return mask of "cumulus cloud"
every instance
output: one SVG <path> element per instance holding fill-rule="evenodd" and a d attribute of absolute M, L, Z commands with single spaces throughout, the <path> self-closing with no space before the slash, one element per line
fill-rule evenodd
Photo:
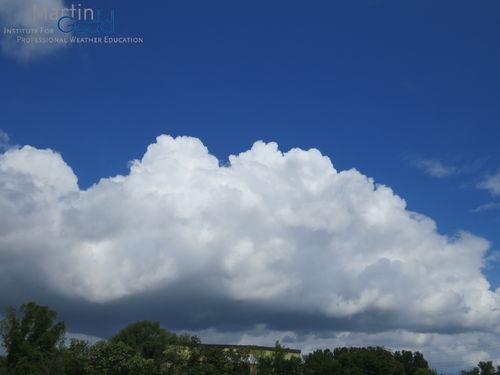
<path fill-rule="evenodd" d="M 11 34 L 2 32 L 0 43 L 2 50 L 8 55 L 21 60 L 27 61 L 48 55 L 64 47 L 64 43 L 46 43 L 19 41 L 17 37 L 59 36 L 63 34 L 55 27 L 56 21 L 50 18 L 52 14 L 65 8 L 63 0 L 2 0 L 0 3 L 0 22 L 3 28 L 13 29 L 36 30 L 36 34 L 26 34 L 26 31 L 15 31 Z M 54 34 L 40 34 L 41 28 L 53 30 Z"/>
<path fill-rule="evenodd" d="M 457 167 L 446 165 L 442 162 L 438 160 L 434 159 L 427 159 L 421 158 L 414 161 L 414 165 L 429 175 L 436 178 L 442 178 L 449 177 L 458 173 L 459 171 Z"/>
<path fill-rule="evenodd" d="M 450 237 L 438 233 L 434 220 L 406 209 L 406 203 L 389 188 L 355 170 L 336 171 L 330 159 L 315 149 L 280 151 L 275 143 L 256 142 L 250 150 L 229 157 L 229 164 L 222 166 L 197 138 L 163 136 L 150 145 L 141 159 L 132 161 L 128 175 L 104 178 L 87 190 L 79 189 L 76 175 L 57 152 L 27 146 L 6 151 L 0 160 L 0 294 L 21 296 L 48 295 L 88 306 L 100 306 L 102 314 L 115 319 L 148 303 L 148 316 L 169 316 L 176 328 L 218 328 L 231 324 L 239 330 L 262 322 L 279 331 L 330 331 L 342 329 L 359 332 L 390 332 L 397 330 L 443 334 L 475 332 L 500 333 L 500 292 L 492 290 L 482 271 L 489 242 L 465 231 Z M 105 306 L 111 306 L 121 314 L 110 314 Z"/>
<path fill-rule="evenodd" d="M 483 179 L 478 185 L 479 188 L 485 190 L 489 191 L 491 195 L 495 196 L 499 196 L 500 194 L 500 172 L 497 173 L 493 175 L 490 175 Z"/>

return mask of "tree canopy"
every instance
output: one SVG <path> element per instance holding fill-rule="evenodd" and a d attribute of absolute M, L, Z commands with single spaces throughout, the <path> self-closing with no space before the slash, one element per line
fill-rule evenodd
<path fill-rule="evenodd" d="M 7 353 L 5 364 L 9 374 L 29 374 L 34 373 L 49 374 L 53 371 L 54 359 L 58 351 L 64 342 L 65 326 L 64 321 L 56 322 L 57 314 L 46 306 L 40 306 L 33 302 L 30 302 L 21 306 L 19 312 L 12 308 L 8 309 L 6 317 L 0 323 L 0 334 Z"/>
<path fill-rule="evenodd" d="M 246 347 L 215 345 L 205 345 L 195 336 L 178 335 L 161 327 L 159 322 L 145 320 L 132 323 L 118 332 L 109 339 L 92 344 L 81 340 L 72 340 L 68 343 L 64 343 L 65 323 L 57 320 L 57 314 L 47 307 L 30 302 L 17 309 L 10 308 L 0 324 L 0 333 L 7 355 L 0 358 L 0 375 L 251 375 L 438 375 L 429 366 L 422 353 L 404 350 L 393 352 L 381 347 L 350 348 L 346 347 L 318 350 L 301 357 L 295 352 L 286 349 L 277 342 L 274 349 L 256 352 Z M 461 371 L 460 375 L 500 375 L 500 367 L 495 368 L 491 361 L 481 362 L 473 369 Z"/>
<path fill-rule="evenodd" d="M 162 328 L 160 326 L 159 322 L 146 320 L 136 322 L 129 325 L 125 328 L 121 330 L 111 338 L 111 343 L 123 343 L 133 349 L 135 353 L 139 354 L 147 359 L 158 359 L 162 354 L 168 344 L 173 344 L 177 342 L 177 335 Z"/>

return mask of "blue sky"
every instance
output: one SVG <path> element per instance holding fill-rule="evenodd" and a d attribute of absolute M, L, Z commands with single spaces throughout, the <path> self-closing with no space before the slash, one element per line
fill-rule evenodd
<path fill-rule="evenodd" d="M 338 169 L 355 167 L 380 183 L 389 185 L 406 200 L 410 208 L 435 218 L 443 232 L 452 233 L 459 229 L 470 230 L 492 240 L 498 248 L 498 211 L 472 213 L 472 209 L 492 201 L 487 192 L 474 188 L 484 174 L 497 172 L 500 167 L 498 140 L 500 133 L 498 101 L 500 85 L 499 4 L 494 1 L 397 2 L 387 1 L 317 2 L 313 5 L 298 1 L 272 2 L 196 1 L 141 5 L 131 1 L 86 1 L 85 6 L 116 9 L 117 33 L 143 35 L 146 44 L 138 46 L 85 46 L 68 49 L 41 61 L 25 63 L 2 57 L 2 129 L 17 143 L 57 149 L 75 170 L 81 187 L 87 187 L 104 177 L 127 171 L 127 161 L 140 156 L 146 146 L 159 134 L 200 136 L 211 152 L 222 159 L 251 145 L 255 140 L 276 141 L 282 149 L 316 147 L 331 158 Z M 419 158 L 438 160 L 468 172 L 446 179 L 432 179 L 410 166 Z M 499 278 L 491 273 L 491 279 L 497 286 Z"/>
<path fill-rule="evenodd" d="M 389 187 L 407 202 L 408 208 L 435 219 L 440 233 L 452 236 L 463 229 L 493 242 L 490 251 L 500 250 L 499 209 L 475 211 L 480 205 L 500 203 L 500 199 L 477 185 L 500 170 L 500 3 L 496 1 L 383 1 L 375 0 L 337 1 L 168 1 L 144 3 L 129 1 L 88 0 L 84 6 L 115 10 L 117 34 L 144 37 L 144 45 L 86 45 L 64 48 L 44 57 L 21 61 L 5 53 L 0 56 L 1 78 L 0 127 L 10 138 L 11 144 L 48 148 L 59 152 L 78 178 L 80 189 L 86 189 L 106 177 L 128 173 L 128 161 L 142 157 L 147 146 L 160 134 L 197 136 L 220 161 L 250 148 L 256 140 L 277 142 L 281 150 L 316 148 L 331 158 L 336 170 L 355 169 Z M 492 262 L 484 271 L 494 288 L 500 285 L 500 268 Z M 437 165 L 443 166 L 440 176 L 431 176 L 428 169 Z"/>

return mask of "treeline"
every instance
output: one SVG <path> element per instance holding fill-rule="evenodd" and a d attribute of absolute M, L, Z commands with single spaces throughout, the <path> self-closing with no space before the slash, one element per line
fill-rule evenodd
<path fill-rule="evenodd" d="M 478 366 L 470 370 L 462 370 L 460 374 L 461 375 L 500 375 L 500 366 L 494 367 L 491 361 L 481 361 L 483 362 L 479 362 Z"/>
<path fill-rule="evenodd" d="M 106 341 L 100 341 L 94 344 L 74 339 L 65 344 L 65 323 L 57 320 L 57 314 L 47 307 L 31 302 L 21 306 L 19 310 L 9 309 L 5 317 L 0 323 L 0 333 L 7 356 L 0 357 L 0 375 L 189 375 L 330 375 L 437 375 L 435 371 L 431 369 L 421 353 L 408 351 L 392 352 L 379 347 L 355 348 L 337 348 L 333 350 L 318 350 L 302 357 L 293 355 L 278 343 L 273 351 L 259 353 L 244 347 L 228 347 L 203 345 L 197 337 L 178 335 L 161 328 L 158 322 L 142 321 L 131 324 Z M 497 375 L 490 362 L 482 362 L 477 369 L 462 372 L 463 375 Z"/>

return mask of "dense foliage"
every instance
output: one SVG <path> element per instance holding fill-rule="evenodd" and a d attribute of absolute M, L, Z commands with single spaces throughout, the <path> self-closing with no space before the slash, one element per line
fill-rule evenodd
<path fill-rule="evenodd" d="M 471 370 L 463 370 L 460 375 L 500 375 L 500 366 L 494 367 L 492 362 L 490 361 L 485 362 L 481 361 L 483 362 L 479 362 L 478 366 Z"/>
<path fill-rule="evenodd" d="M 11 308 L 0 323 L 0 335 L 7 354 L 0 358 L 0 375 L 227 375 L 433 375 L 438 375 L 429 366 L 421 353 L 408 351 L 392 352 L 380 347 L 354 348 L 337 348 L 333 350 L 317 350 L 301 358 L 292 355 L 277 342 L 274 351 L 260 354 L 244 347 L 231 347 L 203 345 L 197 337 L 180 336 L 161 328 L 158 322 L 141 321 L 130 324 L 108 340 L 92 344 L 79 340 L 72 340 L 64 345 L 65 323 L 57 320 L 57 314 L 47 307 L 30 302 L 24 305 L 17 311 Z M 500 375 L 500 367 L 495 369 L 491 362 L 480 362 L 477 368 L 462 371 L 460 375 Z"/>
<path fill-rule="evenodd" d="M 21 306 L 19 315 L 13 308 L 8 310 L 6 316 L 2 321 L 0 325 L 0 333 L 7 355 L 4 362 L 4 366 L 8 371 L 9 374 L 50 374 L 55 373 L 59 355 L 63 349 L 62 345 L 64 340 L 65 326 L 63 322 L 56 322 L 56 313 L 52 311 L 46 306 L 40 306 L 32 302 Z"/>

